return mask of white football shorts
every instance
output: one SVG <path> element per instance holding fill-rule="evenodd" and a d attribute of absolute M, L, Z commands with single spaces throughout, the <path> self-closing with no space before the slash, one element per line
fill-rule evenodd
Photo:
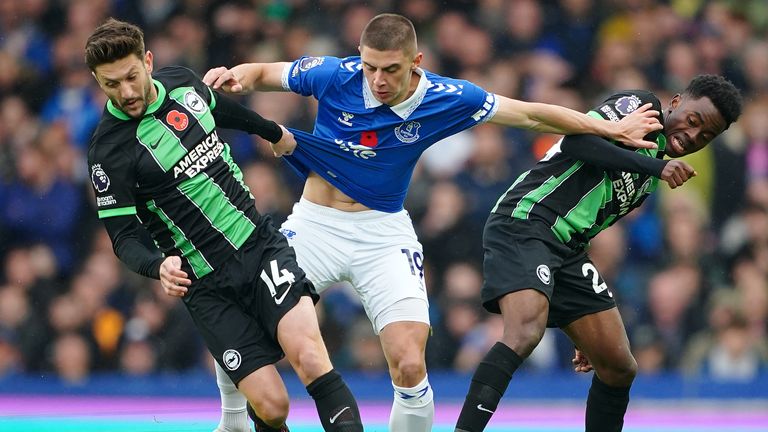
<path fill-rule="evenodd" d="M 377 335 L 388 324 L 393 322 L 410 321 L 429 323 L 428 302 L 424 278 L 423 253 L 422 246 L 417 239 L 410 216 L 406 210 L 390 213 L 373 210 L 357 212 L 347 212 L 319 205 L 302 198 L 293 208 L 293 212 L 283 224 L 280 230 L 295 250 L 299 264 L 320 294 L 332 284 L 346 280 L 354 287 Z"/>

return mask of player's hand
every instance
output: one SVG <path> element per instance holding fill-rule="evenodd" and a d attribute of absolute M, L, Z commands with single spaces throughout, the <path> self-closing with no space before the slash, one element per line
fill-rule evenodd
<path fill-rule="evenodd" d="M 572 362 L 574 366 L 574 372 L 580 372 L 585 373 L 593 370 L 593 368 L 587 357 L 578 349 L 575 349 L 574 359 L 573 357 Z"/>
<path fill-rule="evenodd" d="M 270 143 L 273 153 L 275 157 L 281 157 L 285 155 L 291 155 L 296 147 L 297 143 L 293 134 L 283 126 L 281 124 L 280 126 L 283 132 L 281 139 L 276 143 Z"/>
<path fill-rule="evenodd" d="M 181 270 L 181 258 L 177 256 L 168 256 L 161 264 L 159 272 L 161 284 L 165 293 L 170 296 L 183 297 L 187 292 L 191 281 L 188 277 L 187 273 Z"/>
<path fill-rule="evenodd" d="M 652 141 L 648 141 L 644 139 L 647 134 L 662 129 L 663 125 L 658 121 L 659 112 L 655 110 L 651 110 L 652 104 L 647 103 L 634 111 L 616 123 L 617 127 L 617 140 L 633 147 L 653 149 L 657 148 L 657 144 Z"/>
<path fill-rule="evenodd" d="M 221 90 L 227 93 L 240 93 L 244 91 L 243 85 L 241 84 L 239 79 L 232 70 L 225 67 L 219 67 L 208 70 L 203 78 L 203 82 L 207 85 L 216 90 Z"/>
<path fill-rule="evenodd" d="M 668 183 L 669 187 L 673 189 L 682 185 L 691 178 L 697 175 L 697 173 L 692 166 L 681 160 L 669 160 L 662 171 L 660 178 Z"/>

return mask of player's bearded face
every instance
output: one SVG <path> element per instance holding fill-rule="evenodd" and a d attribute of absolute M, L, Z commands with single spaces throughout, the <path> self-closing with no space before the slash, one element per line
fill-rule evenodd
<path fill-rule="evenodd" d="M 417 55 L 416 59 L 401 50 L 394 50 L 380 51 L 363 45 L 360 49 L 364 75 L 374 96 L 379 102 L 389 105 L 395 105 L 407 99 L 412 93 L 411 78 L 413 70 L 418 64 L 422 54 Z"/>
<path fill-rule="evenodd" d="M 96 69 L 94 74 L 100 86 L 115 107 L 132 118 L 139 118 L 143 116 L 148 106 L 153 100 L 153 86 L 151 78 L 151 55 L 149 52 L 147 57 L 141 59 L 133 55 L 128 56 L 115 62 L 99 65 Z"/>

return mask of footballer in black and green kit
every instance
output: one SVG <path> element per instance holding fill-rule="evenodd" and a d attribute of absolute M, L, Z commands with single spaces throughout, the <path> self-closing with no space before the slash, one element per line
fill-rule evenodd
<path fill-rule="evenodd" d="M 646 139 L 656 141 L 658 149 L 634 149 L 593 136 L 568 136 L 557 142 L 534 168 L 520 175 L 510 188 L 498 201 L 492 210 L 485 229 L 484 242 L 487 251 L 484 266 L 486 283 L 482 292 L 483 306 L 491 312 L 500 313 L 497 298 L 515 287 L 535 288 L 546 294 L 550 302 L 548 327 L 560 327 L 587 313 L 595 312 L 616 306 L 611 293 L 588 258 L 585 249 L 590 239 L 641 204 L 657 187 L 663 169 L 667 162 L 663 160 L 667 143 L 665 135 L 658 130 Z M 588 114 L 618 121 L 645 103 L 652 103 L 652 110 L 663 111 L 657 97 L 646 91 L 616 93 Z M 521 242 L 510 242 L 504 234 L 508 232 L 523 234 L 520 261 L 511 266 L 510 257 L 515 255 Z M 532 242 L 547 246 L 542 249 L 528 244 Z"/>
<path fill-rule="evenodd" d="M 258 338 L 274 338 L 278 319 L 304 294 L 317 295 L 296 263 L 292 250 L 268 218 L 258 214 L 239 168 L 232 160 L 228 145 L 218 136 L 217 123 L 248 130 L 248 124 L 239 105 L 210 91 L 191 71 L 182 67 L 167 67 L 152 74 L 158 98 L 148 105 L 143 117 L 136 119 L 128 116 L 109 101 L 91 142 L 88 159 L 99 215 L 108 230 L 117 254 L 129 267 L 148 277 L 159 278 L 159 268 L 164 256 L 181 256 L 181 268 L 192 282 L 189 293 L 183 298 L 198 325 L 217 360 L 228 361 L 225 351 L 234 349 L 242 359 L 257 359 L 256 365 L 227 369 L 235 382 L 254 369 L 283 358 L 278 344 L 267 350 L 267 344 L 250 345 L 258 354 L 239 346 L 246 330 L 260 333 L 262 329 L 252 324 L 253 318 L 228 305 L 215 306 L 204 292 L 222 284 L 219 273 L 232 267 L 243 250 L 256 248 L 262 251 L 262 263 L 245 263 L 262 268 L 267 276 L 266 281 L 254 280 L 255 284 L 267 289 L 255 290 L 250 287 L 239 296 L 253 300 L 254 315 L 264 320 L 269 333 Z M 137 241 L 136 230 L 139 222 L 147 228 L 162 255 L 151 256 Z M 249 130 L 263 134 L 273 141 L 279 140 L 282 131 L 276 124 L 262 120 L 261 126 Z M 220 322 L 207 322 L 202 316 L 212 316 L 214 309 L 228 317 Z M 255 293 L 262 293 L 262 299 L 252 299 Z M 283 297 L 289 288 L 288 298 Z"/>
<path fill-rule="evenodd" d="M 227 143 L 221 140 L 216 123 L 242 127 L 231 114 L 222 119 L 217 108 L 217 95 L 211 91 L 189 70 L 182 67 L 168 67 L 153 73 L 153 82 L 159 97 L 149 105 L 142 119 L 133 119 L 108 102 L 89 148 L 89 165 L 96 196 L 99 218 L 107 220 L 116 216 L 135 215 L 148 229 L 162 254 L 182 256 L 182 269 L 194 279 L 200 279 L 219 267 L 243 246 L 259 225 L 267 222 L 256 210 L 239 168 L 232 160 Z M 156 278 L 160 257 L 145 267 L 138 265 L 139 273 Z M 273 128 L 265 127 L 262 133 L 277 141 L 281 135 L 280 128 L 272 122 Z M 230 100 L 219 97 L 223 103 L 232 104 Z"/>
<path fill-rule="evenodd" d="M 296 146 L 291 132 L 209 89 L 191 70 L 176 66 L 163 68 L 153 74 L 153 53 L 144 50 L 143 32 L 132 24 L 110 19 L 94 31 L 86 44 L 86 63 L 109 100 L 89 146 L 88 161 L 99 217 L 104 222 L 117 256 L 131 269 L 147 277 L 159 279 L 166 293 L 181 297 L 219 366 L 250 402 L 257 418 L 256 431 L 284 431 L 288 408 L 288 394 L 273 364 L 286 355 L 315 401 L 326 431 L 362 432 L 357 403 L 340 375 L 333 369 L 319 331 L 314 305 L 319 296 L 297 263 L 294 251 L 268 217 L 258 213 L 240 170 L 231 158 L 229 146 L 222 140 L 218 128 L 223 127 L 258 134 L 276 146 Z M 158 249 L 151 250 L 138 240 L 140 223 L 149 231 Z M 249 430 L 247 423 L 232 427 L 223 424 L 216 430 Z M 238 409 L 245 411 L 245 400 Z"/>
<path fill-rule="evenodd" d="M 504 332 L 502 339 L 491 348 L 475 372 L 455 432 L 478 432 L 483 430 L 497 406 L 514 372 L 539 343 L 546 327 L 559 327 L 568 335 L 577 348 L 573 362 L 577 372 L 595 371 L 587 402 L 585 428 L 586 432 L 610 432 L 622 430 L 624 416 L 629 400 L 629 389 L 636 373 L 637 365 L 630 351 L 628 339 L 611 291 L 588 256 L 587 247 L 590 239 L 639 206 L 664 181 L 674 189 L 697 174 L 692 166 L 675 158 L 701 150 L 740 116 L 742 103 L 738 90 L 721 76 L 703 75 L 697 77 L 664 108 L 656 96 L 648 91 L 627 91 L 614 94 L 588 114 L 617 122 L 646 103 L 651 103 L 664 127 L 645 138 L 657 143 L 658 149 L 636 149 L 593 135 L 565 136 L 533 168 L 519 176 L 493 208 L 484 228 L 484 285 L 482 289 L 482 304 L 490 312 L 503 314 Z"/>

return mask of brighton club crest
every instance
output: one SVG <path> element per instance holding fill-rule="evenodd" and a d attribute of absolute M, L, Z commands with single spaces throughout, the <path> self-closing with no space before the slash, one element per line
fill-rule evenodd
<path fill-rule="evenodd" d="M 92 164 L 92 170 L 91 179 L 95 189 L 100 193 L 106 192 L 110 185 L 110 180 L 105 171 L 101 168 L 101 164 Z"/>

